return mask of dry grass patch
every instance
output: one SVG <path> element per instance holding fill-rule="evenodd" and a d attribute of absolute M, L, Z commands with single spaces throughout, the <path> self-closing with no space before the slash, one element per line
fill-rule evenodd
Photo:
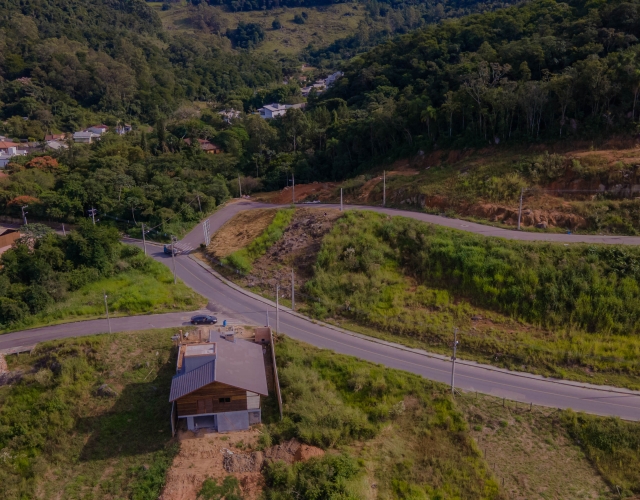
<path fill-rule="evenodd" d="M 561 414 L 557 412 L 548 417 L 552 410 L 524 407 L 516 409 L 513 402 L 507 402 L 503 408 L 501 400 L 488 396 L 480 396 L 476 399 L 468 396 L 456 399 L 471 428 L 471 435 L 500 483 L 505 494 L 512 500 L 526 500 L 538 498 L 551 499 L 597 499 L 614 498 L 604 481 L 590 463 L 579 446 L 569 436 L 561 420 Z"/>

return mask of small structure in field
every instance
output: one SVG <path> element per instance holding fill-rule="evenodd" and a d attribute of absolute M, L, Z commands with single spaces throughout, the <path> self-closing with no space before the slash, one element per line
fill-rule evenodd
<path fill-rule="evenodd" d="M 268 396 L 267 378 L 262 346 L 249 341 L 237 339 L 232 335 L 224 335 L 217 331 L 210 329 L 208 342 L 184 343 L 179 344 L 177 372 L 172 381 L 170 396 L 172 406 L 172 424 L 174 431 L 178 419 L 186 419 L 187 429 L 195 431 L 204 427 L 220 432 L 225 432 L 248 429 L 251 425 L 261 423 L 261 405 L 260 396 Z"/>

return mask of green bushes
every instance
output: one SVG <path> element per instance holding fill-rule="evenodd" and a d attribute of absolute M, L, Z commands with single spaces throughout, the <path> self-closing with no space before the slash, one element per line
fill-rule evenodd
<path fill-rule="evenodd" d="M 354 458 L 348 455 L 335 455 L 331 454 L 320 458 L 314 458 L 306 462 L 299 462 L 292 465 L 288 465 L 281 461 L 269 463 L 264 472 L 267 488 L 265 498 L 269 500 L 326 499 L 332 498 L 341 499 L 357 499 L 350 490 L 350 484 L 357 476 L 361 470 Z"/>
<path fill-rule="evenodd" d="M 614 488 L 622 491 L 623 497 L 630 496 L 640 493 L 640 426 L 635 422 L 626 422 L 616 418 L 602 418 L 568 411 L 563 414 L 563 422 L 570 434 L 581 446 L 585 451 L 588 457 L 609 484 Z"/>
<path fill-rule="evenodd" d="M 462 355 L 513 369 L 523 369 L 553 376 L 638 387 L 640 340 L 640 249 L 633 247 L 531 243 L 493 239 L 436 227 L 401 217 L 389 218 L 375 214 L 348 211 L 325 238 L 317 259 L 313 278 L 306 285 L 306 292 L 317 300 L 307 306 L 308 313 L 318 318 L 340 318 L 348 321 L 347 328 L 368 328 L 362 332 L 392 340 L 400 337 L 408 345 L 447 352 L 453 327 L 460 327 L 463 338 Z M 479 325 L 471 319 L 477 316 L 485 318 Z"/>
<path fill-rule="evenodd" d="M 98 317 L 104 314 L 103 290 L 107 293 L 110 312 L 114 314 L 135 314 L 197 306 L 204 300 L 182 283 L 175 285 L 168 268 L 148 257 L 137 247 L 120 244 L 117 230 L 98 226 L 89 223 L 64 238 L 50 233 L 28 243 L 21 243 L 4 253 L 0 261 L 4 267 L 0 271 L 0 329 L 14 329 L 65 320 Z"/>
<path fill-rule="evenodd" d="M 268 500 L 303 498 L 367 498 L 372 490 L 371 480 L 375 479 L 380 498 L 500 498 L 498 489 L 468 434 L 464 418 L 456 409 L 446 387 L 418 376 L 305 345 L 285 337 L 275 339 L 285 418 L 280 420 L 276 411 L 262 410 L 266 425 L 261 441 L 264 446 L 293 438 L 328 450 L 324 456 L 290 466 L 278 462 L 269 464 L 264 472 L 267 486 L 265 495 Z"/>
<path fill-rule="evenodd" d="M 197 498 L 200 500 L 242 500 L 240 485 L 238 479 L 233 476 L 226 476 L 220 485 L 218 485 L 215 479 L 208 478 L 204 481 Z"/>
<path fill-rule="evenodd" d="M 263 233 L 244 248 L 233 253 L 226 257 L 222 262 L 235 268 L 245 273 L 250 273 L 253 261 L 266 253 L 268 249 L 282 237 L 284 231 L 290 223 L 294 213 L 294 209 L 282 209 L 277 212 L 275 217 Z"/>
<path fill-rule="evenodd" d="M 640 333 L 640 250 L 635 247 L 620 247 L 576 244 L 568 246 L 548 243 L 528 243 L 483 237 L 429 225 L 411 219 L 399 217 L 389 219 L 375 214 L 349 212 L 337 224 L 320 252 L 317 265 L 319 277 L 310 284 L 310 289 L 322 296 L 334 297 L 341 291 L 340 299 L 348 300 L 348 296 L 362 288 L 364 279 L 372 289 L 384 283 L 386 289 L 402 281 L 400 277 L 386 279 L 385 273 L 401 269 L 426 285 L 447 290 L 477 305 L 498 311 L 526 321 L 550 327 L 571 325 L 587 331 L 629 335 Z M 322 273 L 345 276 L 341 281 L 344 287 L 332 286 Z"/>

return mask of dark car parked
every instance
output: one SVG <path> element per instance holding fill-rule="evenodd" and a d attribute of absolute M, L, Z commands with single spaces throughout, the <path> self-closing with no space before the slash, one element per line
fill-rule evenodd
<path fill-rule="evenodd" d="M 191 324 L 216 324 L 218 319 L 214 316 L 208 315 L 196 315 L 191 318 Z"/>

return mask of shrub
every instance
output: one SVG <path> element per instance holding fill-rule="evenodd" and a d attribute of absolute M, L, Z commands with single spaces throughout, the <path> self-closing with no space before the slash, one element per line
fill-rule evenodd
<path fill-rule="evenodd" d="M 242 500 L 240 485 L 238 479 L 230 475 L 224 478 L 223 482 L 219 485 L 217 484 L 217 480 L 208 478 L 204 481 L 197 498 L 203 500 Z"/>
<path fill-rule="evenodd" d="M 328 454 L 320 458 L 314 458 L 306 462 L 300 462 L 290 466 L 281 461 L 272 462 L 267 465 L 264 472 L 266 482 L 269 487 L 266 494 L 266 499 L 286 499 L 313 498 L 317 499 L 324 498 L 353 498 L 349 491 L 348 484 L 360 473 L 360 467 L 354 458 L 344 454 L 338 455 Z"/>

